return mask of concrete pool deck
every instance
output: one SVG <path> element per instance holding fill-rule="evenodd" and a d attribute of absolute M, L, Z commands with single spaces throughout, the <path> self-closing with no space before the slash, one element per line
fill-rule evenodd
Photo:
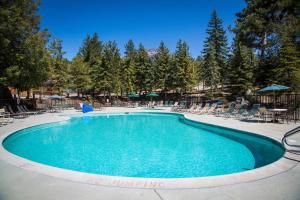
<path fill-rule="evenodd" d="M 90 199 L 292 199 L 300 199 L 300 168 L 299 163 L 300 157 L 294 155 L 286 154 L 285 157 L 274 163 L 258 169 L 257 174 L 254 170 L 248 171 L 251 173 L 240 173 L 229 175 L 225 175 L 220 182 L 220 177 L 199 178 L 187 181 L 189 185 L 183 180 L 171 180 L 175 185 L 167 187 L 159 182 L 147 181 L 148 187 L 144 187 L 146 182 L 138 182 L 132 183 L 131 180 L 123 182 L 119 181 L 112 184 L 99 183 L 99 179 L 88 179 L 90 182 L 80 181 L 75 178 L 86 179 L 86 176 L 76 177 L 78 175 L 70 173 L 69 178 L 59 178 L 65 175 L 63 170 L 55 171 L 55 173 L 63 171 L 63 174 L 58 174 L 58 176 L 52 176 L 50 171 L 52 167 L 47 168 L 50 175 L 40 170 L 41 166 L 31 166 L 31 162 L 23 162 L 13 156 L 10 153 L 1 151 L 0 160 L 0 199 Z M 288 124 L 275 124 L 265 123 L 243 122 L 233 119 L 225 119 L 208 115 L 201 115 L 187 114 L 186 118 L 194 120 L 242 130 L 264 135 L 279 141 L 285 132 L 299 125 L 292 122 Z M 67 115 L 80 113 L 74 111 L 66 111 L 63 113 L 43 114 L 17 120 L 12 124 L 0 128 L 0 137 L 4 137 L 8 134 L 22 128 L 43 123 L 67 120 Z M 108 108 L 98 113 L 111 112 L 170 112 L 167 110 L 156 110 L 152 111 L 139 108 Z M 290 140 L 299 143 L 300 139 L 295 137 Z"/>

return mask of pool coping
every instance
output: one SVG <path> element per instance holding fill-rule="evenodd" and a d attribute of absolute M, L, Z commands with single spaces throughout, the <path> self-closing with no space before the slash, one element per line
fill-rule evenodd
<path fill-rule="evenodd" d="M 268 165 L 248 171 L 224 175 L 213 176 L 193 178 L 140 178 L 130 177 L 110 176 L 80 172 L 76 171 L 59 168 L 35 162 L 18 156 L 7 151 L 2 144 L 5 138 L 19 130 L 43 124 L 66 121 L 71 118 L 68 116 L 60 115 L 53 119 L 44 121 L 42 120 L 32 124 L 28 124 L 22 127 L 15 128 L 0 135 L 0 159 L 12 165 L 31 171 L 50 176 L 75 182 L 96 185 L 114 187 L 130 188 L 149 189 L 181 189 L 204 188 L 224 186 L 237 184 L 256 181 L 277 175 L 285 172 L 296 166 L 298 162 L 288 158 L 293 157 L 290 153 L 286 152 L 282 158 Z M 148 112 L 144 110 L 132 111 L 133 112 L 156 113 L 166 113 L 180 115 L 189 120 L 215 126 L 222 127 L 222 126 L 193 119 L 190 114 L 184 114 L 173 112 L 162 112 L 161 110 Z M 258 133 L 253 133 L 253 134 L 262 136 L 280 142 L 278 139 Z M 90 115 L 104 114 L 109 114 L 117 112 L 101 112 Z M 236 130 L 249 133 L 248 131 L 237 129 Z M 233 129 L 228 127 L 224 128 Z"/>

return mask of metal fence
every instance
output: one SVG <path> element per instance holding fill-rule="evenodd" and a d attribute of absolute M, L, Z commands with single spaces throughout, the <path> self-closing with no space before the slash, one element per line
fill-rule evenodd
<path fill-rule="evenodd" d="M 249 100 L 253 103 L 257 103 L 267 107 L 268 108 L 283 108 L 288 109 L 289 118 L 295 120 L 300 120 L 300 94 L 283 94 L 279 96 L 269 95 L 255 95 L 249 96 Z"/>

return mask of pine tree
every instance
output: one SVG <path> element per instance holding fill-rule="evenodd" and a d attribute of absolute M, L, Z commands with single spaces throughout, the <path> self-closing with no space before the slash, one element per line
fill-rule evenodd
<path fill-rule="evenodd" d="M 151 92 L 157 88 L 158 86 L 158 79 L 157 75 L 159 74 L 158 70 L 158 66 L 156 64 L 155 66 L 154 58 L 152 55 L 150 58 L 147 52 L 148 58 L 149 59 L 146 59 L 145 77 L 145 90 Z"/>
<path fill-rule="evenodd" d="M 150 60 L 147 52 L 142 44 L 140 44 L 139 47 L 137 54 L 136 66 L 135 77 L 135 87 L 137 91 L 141 94 L 141 92 L 147 90 L 147 79 L 150 77 L 147 77 L 147 70 L 150 66 Z"/>
<path fill-rule="evenodd" d="M 177 75 L 177 80 L 176 85 L 179 90 L 180 88 L 180 93 L 186 92 L 192 89 L 195 85 L 195 70 L 193 67 L 189 53 L 189 48 L 186 42 L 181 41 L 180 39 L 177 44 L 174 59 L 174 63 Z"/>
<path fill-rule="evenodd" d="M 86 62 L 84 62 L 80 55 L 77 55 L 72 61 L 72 62 L 70 65 L 70 73 L 71 79 L 70 87 L 77 90 L 78 95 L 91 88 L 91 87 L 90 68 Z"/>
<path fill-rule="evenodd" d="M 216 59 L 217 55 L 215 46 L 213 42 L 210 42 L 208 45 L 205 56 L 204 57 L 204 62 L 201 70 L 202 78 L 204 85 L 210 87 L 210 96 L 213 96 L 213 92 L 217 89 L 220 82 L 220 67 Z"/>
<path fill-rule="evenodd" d="M 40 31 L 40 18 L 38 11 L 39 1 L 31 0 L 24 0 L 20 1 L 12 0 L 7 0 L 3 1 L 0 1 L 0 99 L 11 98 L 9 93 L 8 86 L 14 87 L 20 90 L 30 90 L 31 87 L 39 87 L 46 78 L 49 64 L 49 56 L 46 50 L 46 45 L 49 35 L 46 31 Z"/>
<path fill-rule="evenodd" d="M 119 50 L 115 41 L 109 41 L 104 45 L 103 52 L 103 56 L 101 64 L 98 69 L 99 71 L 99 77 L 102 77 L 101 78 L 98 83 L 101 88 L 102 91 L 107 92 L 109 96 L 110 96 L 112 92 L 113 92 L 118 95 L 119 94 L 121 90 L 120 73 L 120 65 L 121 59 Z"/>
<path fill-rule="evenodd" d="M 283 45 L 280 50 L 279 55 L 279 63 L 277 67 L 273 69 L 276 79 L 275 79 L 278 84 L 283 84 L 296 88 L 300 86 L 300 54 L 296 46 L 291 40 L 289 37 L 285 37 L 284 39 L 283 37 Z"/>
<path fill-rule="evenodd" d="M 215 65 L 219 72 L 218 71 L 218 76 L 219 82 L 222 86 L 228 81 L 227 72 L 227 67 L 226 69 L 227 64 L 228 54 L 227 40 L 226 33 L 222 26 L 222 21 L 217 15 L 216 9 L 215 11 L 214 9 L 211 15 L 211 18 L 208 24 L 208 28 L 206 32 L 208 35 L 205 42 L 204 47 L 203 53 L 204 57 L 207 57 L 207 53 L 208 54 L 212 52 L 212 45 L 213 47 L 215 52 L 213 56 L 214 56 L 215 60 L 214 61 L 210 61 L 206 59 L 206 63 L 203 64 L 205 65 L 209 64 L 207 62 L 213 63 L 216 62 Z M 213 82 L 216 82 L 217 80 L 213 80 Z M 212 57 L 212 55 L 209 56 Z"/>
<path fill-rule="evenodd" d="M 248 90 L 252 89 L 254 82 L 254 71 L 256 63 L 255 57 L 253 52 L 252 49 L 245 46 L 241 44 L 241 43 L 236 37 L 233 46 L 233 54 L 230 59 L 229 66 L 229 70 L 230 69 L 228 73 L 230 78 L 229 82 L 231 86 L 232 90 L 234 94 L 245 95 Z"/>
<path fill-rule="evenodd" d="M 57 90 L 60 94 L 64 89 L 68 88 L 69 76 L 69 74 L 68 61 L 64 58 L 63 57 L 65 53 L 62 49 L 62 40 L 58 39 L 59 38 L 54 38 L 48 49 L 52 57 L 51 62 L 51 81 L 53 88 Z"/>
<path fill-rule="evenodd" d="M 95 32 L 94 34 L 91 38 L 89 34 L 84 40 L 81 48 L 80 49 L 78 54 L 80 55 L 85 63 L 87 63 L 90 69 L 90 76 L 92 80 L 91 87 L 94 95 L 95 90 L 96 91 L 100 91 L 102 87 L 103 86 L 99 85 L 99 81 L 102 79 L 101 74 L 99 74 L 101 65 L 103 48 L 103 45 L 98 36 Z"/>
<path fill-rule="evenodd" d="M 286 27 L 291 26 L 290 30 L 293 30 L 290 36 L 294 44 L 299 45 L 299 37 L 300 25 L 299 10 L 300 6 L 299 1 L 291 0 L 290 1 L 284 0 L 273 0 L 269 1 L 259 0 L 249 0 L 245 9 L 237 14 L 237 27 L 234 31 L 238 36 L 243 44 L 251 48 L 255 48 L 259 55 L 258 67 L 255 74 L 256 75 L 256 79 L 255 83 L 259 86 L 263 86 L 277 81 L 273 73 L 278 64 L 278 53 L 280 46 L 280 40 L 285 33 Z"/>
<path fill-rule="evenodd" d="M 122 69 L 122 77 L 121 75 L 122 82 L 123 87 L 126 93 L 129 93 L 134 91 L 135 72 L 136 61 L 137 53 L 132 40 L 129 40 L 127 44 L 125 46 L 125 56 L 123 60 Z"/>
<path fill-rule="evenodd" d="M 170 75 L 170 67 L 171 61 L 170 54 L 168 49 L 165 45 L 163 41 L 161 41 L 157 54 L 154 57 L 154 65 L 157 68 L 155 76 L 157 80 L 157 86 L 162 89 L 163 92 L 165 92 L 170 88 L 168 84 L 168 80 Z"/>

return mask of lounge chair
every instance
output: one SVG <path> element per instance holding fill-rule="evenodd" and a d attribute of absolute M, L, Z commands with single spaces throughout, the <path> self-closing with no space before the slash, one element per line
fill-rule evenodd
<path fill-rule="evenodd" d="M 210 109 L 210 105 L 211 104 L 207 103 L 198 111 L 194 112 L 196 114 L 203 114 L 208 111 L 209 107 Z"/>
<path fill-rule="evenodd" d="M 25 113 L 29 115 L 34 115 L 38 114 L 38 112 L 32 111 L 26 111 L 21 105 L 17 105 L 17 108 L 20 113 Z"/>
<path fill-rule="evenodd" d="M 227 109 L 223 109 L 223 112 L 218 113 L 218 116 L 228 118 L 234 114 L 238 112 L 237 111 L 235 107 L 236 107 L 236 105 L 233 101 L 232 103 L 230 103 Z"/>
<path fill-rule="evenodd" d="M 2 108 L 0 110 L 0 123 L 1 127 L 3 125 L 8 125 L 6 124 L 11 123 L 13 122 L 13 118 L 10 117 L 10 113 L 5 112 L 5 110 L 6 109 Z"/>
<path fill-rule="evenodd" d="M 249 110 L 245 112 L 241 115 L 240 120 L 249 120 L 255 118 L 259 118 L 260 120 L 261 116 L 261 115 L 259 111 L 260 105 L 261 104 L 253 104 L 252 108 Z"/>
<path fill-rule="evenodd" d="M 259 110 L 259 112 L 261 116 L 262 119 L 263 117 L 264 122 L 267 122 L 267 119 L 270 119 L 271 122 L 273 119 L 273 113 L 267 110 L 266 107 L 260 107 Z"/>
<path fill-rule="evenodd" d="M 172 111 L 176 111 L 179 107 L 178 102 L 176 102 L 172 105 L 171 110 Z"/>
<path fill-rule="evenodd" d="M 213 114 L 215 110 L 217 107 L 217 103 L 212 103 L 214 104 L 211 104 L 207 111 L 204 113 L 202 114 Z"/>
<path fill-rule="evenodd" d="M 24 111 L 27 112 L 36 112 L 37 114 L 41 114 L 47 112 L 47 111 L 43 109 L 39 109 L 32 111 L 28 109 L 26 105 L 21 105 L 22 108 L 23 106 Z"/>
<path fill-rule="evenodd" d="M 5 111 L 10 113 L 10 117 L 11 116 L 14 118 L 21 119 L 19 118 L 24 118 L 28 117 L 28 114 L 27 114 L 23 112 L 14 112 L 10 104 L 8 104 L 4 106 Z"/>
<path fill-rule="evenodd" d="M 182 112 L 191 112 L 197 107 L 194 103 L 193 105 L 190 106 L 192 107 L 180 109 L 177 111 Z"/>

